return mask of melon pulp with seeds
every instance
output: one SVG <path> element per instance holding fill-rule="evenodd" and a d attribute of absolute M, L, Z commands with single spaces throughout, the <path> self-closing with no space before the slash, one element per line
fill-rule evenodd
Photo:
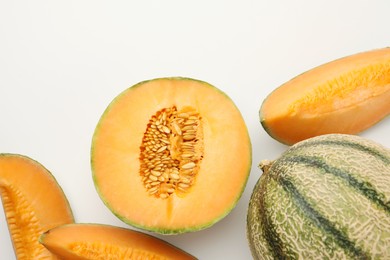
<path fill-rule="evenodd" d="M 162 78 L 142 82 L 126 90 L 113 100 L 102 116 L 96 128 L 93 138 L 91 152 L 91 160 L 94 183 L 102 199 L 115 215 L 128 224 L 151 231 L 167 234 L 181 233 L 199 230 L 210 226 L 228 214 L 237 203 L 245 187 L 251 166 L 251 145 L 246 125 L 240 112 L 230 98 L 221 91 L 206 82 L 185 78 Z"/>
<path fill-rule="evenodd" d="M 67 200 L 62 190 L 50 172 L 40 164 L 34 160 L 25 156 L 14 154 L 0 154 L 0 193 L 16 257 L 19 259 L 58 259 L 37 241 L 40 235 L 50 229 L 59 225 L 73 223 L 73 216 Z"/>
<path fill-rule="evenodd" d="M 282 85 L 271 93 L 263 102 L 260 109 L 260 121 L 265 130 L 275 139 L 283 143 L 290 145 L 308 138 L 328 133 L 356 134 L 363 131 L 385 118 L 390 112 L 390 48 L 384 48 L 356 54 L 327 63 L 312 69 L 296 77 Z"/>
<path fill-rule="evenodd" d="M 40 242 L 54 254 L 64 259 L 80 260 L 101 259 L 132 259 L 181 260 L 193 260 L 197 258 L 172 245 L 162 240 L 147 234 L 132 230 L 108 225 L 98 224 L 88 224 L 80 223 L 74 224 L 63 225 L 52 229 L 43 234 L 40 238 Z"/>
<path fill-rule="evenodd" d="M 329 134 L 308 139 L 292 146 L 275 161 L 261 164 L 264 172 L 257 183 L 253 191 L 248 209 L 247 232 L 250 248 L 254 259 L 390 259 L 390 150 L 370 140 L 353 135 L 335 134 Z"/>

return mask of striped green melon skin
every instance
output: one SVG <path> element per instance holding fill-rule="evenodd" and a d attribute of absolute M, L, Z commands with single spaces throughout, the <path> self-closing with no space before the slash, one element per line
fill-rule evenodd
<path fill-rule="evenodd" d="M 390 151 L 383 146 L 358 136 L 335 134 L 331 134 L 312 138 L 302 141 L 291 147 L 278 159 L 274 161 L 269 169 L 264 171 L 254 189 L 249 204 L 247 219 L 247 233 L 249 244 L 254 259 L 390 259 Z"/>

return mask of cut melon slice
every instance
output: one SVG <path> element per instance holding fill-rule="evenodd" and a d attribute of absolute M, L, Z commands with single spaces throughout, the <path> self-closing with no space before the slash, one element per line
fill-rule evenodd
<path fill-rule="evenodd" d="M 18 259 L 58 259 L 39 243 L 38 239 L 41 234 L 56 226 L 75 222 L 68 202 L 62 190 L 55 179 L 47 169 L 37 162 L 25 156 L 14 154 L 0 154 L 0 193 L 4 208 L 5 213 L 15 252 Z"/>
<path fill-rule="evenodd" d="M 323 64 L 297 76 L 279 87 L 269 94 L 263 102 L 259 112 L 260 122 L 268 134 L 280 142 L 290 145 L 308 138 L 331 133 L 354 134 L 362 132 L 380 121 L 390 114 L 390 48 L 384 48 L 360 53 L 345 57 Z"/>
<path fill-rule="evenodd" d="M 80 260 L 103 259 L 157 259 L 162 260 L 166 259 L 179 260 L 193 260 L 197 258 L 162 240 L 147 234 L 132 230 L 108 225 L 98 224 L 81 224 L 72 224 L 60 226 L 46 232 L 40 238 L 40 242 L 54 254 L 64 259 Z"/>
<path fill-rule="evenodd" d="M 185 78 L 161 78 L 140 83 L 126 90 L 113 100 L 102 116 L 96 128 L 93 139 L 91 153 L 93 177 L 97 190 L 106 205 L 123 221 L 134 226 L 148 230 L 166 234 L 181 233 L 199 230 L 210 226 L 224 217 L 234 208 L 244 189 L 251 167 L 251 145 L 246 125 L 240 112 L 231 99 L 224 93 L 207 83 L 197 80 Z"/>

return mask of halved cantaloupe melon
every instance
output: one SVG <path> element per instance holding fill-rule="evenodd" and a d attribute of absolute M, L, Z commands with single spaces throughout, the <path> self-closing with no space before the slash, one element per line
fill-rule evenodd
<path fill-rule="evenodd" d="M 383 48 L 352 55 L 327 63 L 312 69 L 296 77 L 277 88 L 264 100 L 260 109 L 260 121 L 264 128 L 272 137 L 281 142 L 289 145 L 308 138 L 320 135 L 333 133 L 356 134 L 370 127 L 390 114 L 390 48 Z"/>
<path fill-rule="evenodd" d="M 172 245 L 162 240 L 147 234 L 132 230 L 108 225 L 98 224 L 88 224 L 81 223 L 77 224 L 70 224 L 57 227 L 50 230 L 43 234 L 40 238 L 40 242 L 54 254 L 64 259 L 80 260 L 103 259 L 131 259 L 190 260 L 196 259 L 195 257 Z"/>
<path fill-rule="evenodd" d="M 47 169 L 37 162 L 25 156 L 14 154 L 0 154 L 0 193 L 5 213 L 15 252 L 18 259 L 58 259 L 38 242 L 39 235 L 56 226 L 75 222 L 68 202 L 62 190 L 54 178 Z"/>
<path fill-rule="evenodd" d="M 91 159 L 94 183 L 100 196 L 113 213 L 125 222 L 140 228 L 165 234 L 180 233 L 199 230 L 210 226 L 228 214 L 236 204 L 244 189 L 251 166 L 251 145 L 246 125 L 240 112 L 228 96 L 210 84 L 197 80 L 185 78 L 161 78 L 140 83 L 126 90 L 113 100 L 102 116 L 96 128 L 92 142 Z"/>

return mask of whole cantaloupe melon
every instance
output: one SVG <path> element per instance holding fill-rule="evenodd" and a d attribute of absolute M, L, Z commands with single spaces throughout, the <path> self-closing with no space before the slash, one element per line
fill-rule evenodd
<path fill-rule="evenodd" d="M 298 143 L 289 148 L 281 157 L 269 164 L 265 163 L 260 165 L 264 171 L 254 189 L 250 200 L 247 217 L 247 234 L 252 255 L 257 259 L 390 259 L 390 151 L 384 147 L 369 140 L 353 135 L 329 134 L 305 140 Z"/>

